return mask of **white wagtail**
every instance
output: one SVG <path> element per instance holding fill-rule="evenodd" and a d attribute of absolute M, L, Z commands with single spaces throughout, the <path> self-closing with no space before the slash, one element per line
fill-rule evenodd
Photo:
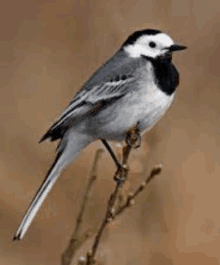
<path fill-rule="evenodd" d="M 151 128 L 162 117 L 173 101 L 176 88 L 179 83 L 179 75 L 177 70 L 171 61 L 173 52 L 185 49 L 187 48 L 181 45 L 175 44 L 171 38 L 166 34 L 158 30 L 147 29 L 145 30 L 137 31 L 130 35 L 118 51 L 102 66 L 97 70 L 83 86 L 57 121 L 52 126 L 42 138 L 40 142 L 49 138 L 51 141 L 60 140 L 57 150 L 57 157 L 48 172 L 45 179 L 37 192 L 16 233 L 14 239 L 22 239 L 41 205 L 63 169 L 78 155 L 79 151 L 91 143 L 97 140 L 102 140 L 105 145 L 107 140 L 114 141 L 123 141 L 126 137 L 126 132 L 136 124 L 141 133 Z"/>

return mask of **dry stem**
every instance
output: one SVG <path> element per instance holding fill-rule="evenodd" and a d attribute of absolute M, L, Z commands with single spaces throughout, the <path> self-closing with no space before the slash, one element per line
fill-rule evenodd
<path fill-rule="evenodd" d="M 121 214 L 127 208 L 134 204 L 134 200 L 137 195 L 145 189 L 147 183 L 148 184 L 156 175 L 160 174 L 161 170 L 161 165 L 160 165 L 156 167 L 152 169 L 152 170 L 149 177 L 146 180 L 146 181 L 141 184 L 134 193 L 131 193 L 127 198 L 126 202 L 116 210 L 114 217 L 115 217 Z"/>
<path fill-rule="evenodd" d="M 79 238 L 79 234 L 81 227 L 82 223 L 82 219 L 89 196 L 89 193 L 93 184 L 96 179 L 96 175 L 98 162 L 100 158 L 100 156 L 103 151 L 102 149 L 98 149 L 96 153 L 96 154 L 93 166 L 89 180 L 83 199 L 82 205 L 76 221 L 76 225 L 68 245 L 61 257 L 61 264 L 64 265 L 68 265 L 70 264 L 77 249 L 91 236 L 89 231 L 88 231 L 81 236 Z"/>
<path fill-rule="evenodd" d="M 114 178 L 116 181 L 116 186 L 108 201 L 106 213 L 99 230 L 95 238 L 95 240 L 91 251 L 87 253 L 87 259 L 86 264 L 89 265 L 96 263 L 94 258 L 96 254 L 100 240 L 104 230 L 107 225 L 113 218 L 113 208 L 116 201 L 119 190 L 122 186 L 125 181 L 126 181 L 128 173 L 127 161 L 132 148 L 135 147 L 136 142 L 140 139 L 139 130 L 135 127 L 128 131 L 127 136 L 126 142 L 127 144 L 128 145 L 123 148 L 123 157 L 122 166 L 119 167 L 116 173 Z"/>
<path fill-rule="evenodd" d="M 103 231 L 111 220 L 112 220 L 117 216 L 124 212 L 124 210 L 128 208 L 134 204 L 134 200 L 137 195 L 142 192 L 147 184 L 157 175 L 161 172 L 161 166 L 155 167 L 151 172 L 149 176 L 137 189 L 134 193 L 130 193 L 127 197 L 125 203 L 120 206 L 115 210 L 115 204 L 119 194 L 119 190 L 127 179 L 129 169 L 127 165 L 128 159 L 132 148 L 136 148 L 140 146 L 141 139 L 140 137 L 139 130 L 135 127 L 127 132 L 127 137 L 126 141 L 127 145 L 123 149 L 123 155 L 122 164 L 121 166 L 116 157 L 107 142 L 103 141 L 103 142 L 107 149 L 110 153 L 118 168 L 115 174 L 114 179 L 116 182 L 115 190 L 112 193 L 108 201 L 105 216 L 103 220 L 99 229 L 96 225 L 93 229 L 89 229 L 80 236 L 79 237 L 79 233 L 82 223 L 82 219 L 86 204 L 88 200 L 88 195 L 94 181 L 95 181 L 96 177 L 97 164 L 102 150 L 97 151 L 93 167 L 87 188 L 83 200 L 82 206 L 80 211 L 76 222 L 76 226 L 69 243 L 67 249 L 63 252 L 61 265 L 70 265 L 71 262 L 76 252 L 84 243 L 96 233 L 97 233 L 92 247 L 91 251 L 88 252 L 86 257 L 81 257 L 78 261 L 78 265 L 91 265 L 98 262 L 94 260 L 95 258 Z"/>

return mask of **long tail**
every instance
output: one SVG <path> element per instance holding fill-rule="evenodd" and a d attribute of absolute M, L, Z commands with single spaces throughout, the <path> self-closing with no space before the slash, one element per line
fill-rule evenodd
<path fill-rule="evenodd" d="M 51 166 L 42 184 L 38 190 L 29 207 L 16 233 L 13 240 L 21 240 L 24 236 L 28 229 L 33 219 L 37 213 L 43 202 L 55 183 L 59 176 L 61 172 L 78 154 L 81 149 L 88 145 L 91 141 L 87 135 L 73 133 L 68 135 L 67 143 L 64 148 L 59 148 L 57 156 L 55 160 Z M 65 145 L 61 143 L 63 147 Z"/>

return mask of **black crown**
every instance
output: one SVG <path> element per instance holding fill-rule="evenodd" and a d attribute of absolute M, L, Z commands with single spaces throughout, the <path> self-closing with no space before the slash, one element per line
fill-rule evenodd
<path fill-rule="evenodd" d="M 143 35 L 156 35 L 160 33 L 161 33 L 161 31 L 153 29 L 147 29 L 143 30 L 137 31 L 130 35 L 127 39 L 123 44 L 122 46 L 131 45 L 135 43 L 137 39 Z"/>

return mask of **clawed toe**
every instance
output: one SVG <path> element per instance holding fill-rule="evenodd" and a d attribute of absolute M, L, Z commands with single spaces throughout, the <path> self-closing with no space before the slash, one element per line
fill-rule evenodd
<path fill-rule="evenodd" d="M 118 169 L 115 174 L 114 179 L 117 183 L 121 184 L 124 183 L 127 178 L 127 174 L 130 169 L 128 165 L 126 164 L 119 164 Z"/>
<path fill-rule="evenodd" d="M 127 132 L 127 135 L 126 140 L 125 140 L 127 145 L 133 148 L 139 148 L 141 145 L 141 136 L 140 131 L 137 127 Z"/>

